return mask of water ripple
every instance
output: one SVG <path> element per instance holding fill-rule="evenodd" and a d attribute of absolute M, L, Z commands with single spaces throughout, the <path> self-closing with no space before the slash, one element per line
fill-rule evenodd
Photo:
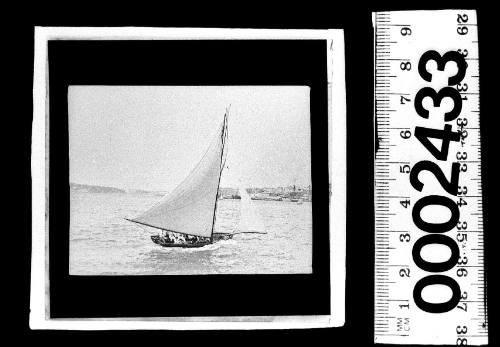
<path fill-rule="evenodd" d="M 71 191 L 70 244 L 70 273 L 77 275 L 135 275 L 204 274 L 229 273 L 233 274 L 310 273 L 312 260 L 312 231 L 311 203 L 304 203 L 300 205 L 289 202 L 254 201 L 267 229 L 267 235 L 245 234 L 234 235 L 233 239 L 219 242 L 199 248 L 164 248 L 151 242 L 150 237 L 152 228 L 144 228 L 129 222 L 122 218 L 132 216 L 152 205 L 158 197 L 145 194 L 114 194 L 77 192 Z M 239 200 L 221 200 L 218 204 L 216 231 L 223 232 L 231 232 L 238 231 L 239 221 Z"/>

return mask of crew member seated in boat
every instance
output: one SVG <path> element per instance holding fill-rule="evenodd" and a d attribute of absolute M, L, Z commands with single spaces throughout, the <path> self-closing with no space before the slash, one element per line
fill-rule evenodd
<path fill-rule="evenodd" d="M 164 243 L 174 243 L 174 239 L 173 241 L 169 236 L 168 232 L 164 230 L 161 230 L 160 235 L 161 238 Z"/>
<path fill-rule="evenodd" d="M 199 240 L 197 236 L 186 235 L 185 238 L 185 239 L 188 243 L 193 244 L 197 243 Z"/>

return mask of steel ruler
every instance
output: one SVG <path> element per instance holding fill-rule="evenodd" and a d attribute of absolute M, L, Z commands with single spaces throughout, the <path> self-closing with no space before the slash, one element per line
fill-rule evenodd
<path fill-rule="evenodd" d="M 488 333 L 483 248 L 479 90 L 478 28 L 475 11 L 466 10 L 379 12 L 373 15 L 375 39 L 375 104 L 376 129 L 375 180 L 375 343 L 474 345 L 487 344 Z"/>

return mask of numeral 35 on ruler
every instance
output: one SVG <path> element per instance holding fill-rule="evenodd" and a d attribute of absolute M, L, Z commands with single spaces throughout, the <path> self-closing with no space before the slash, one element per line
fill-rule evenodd
<path fill-rule="evenodd" d="M 476 15 L 474 11 L 449 10 L 443 11 L 419 11 L 381 12 L 374 14 L 375 38 L 375 113 L 376 120 L 375 205 L 375 338 L 376 343 L 470 345 L 487 343 L 487 320 L 484 273 L 481 174 L 481 156 L 479 122 L 479 71 Z"/>

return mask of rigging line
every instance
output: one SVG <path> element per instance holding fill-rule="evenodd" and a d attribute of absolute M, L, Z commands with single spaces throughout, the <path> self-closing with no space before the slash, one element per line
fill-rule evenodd
<path fill-rule="evenodd" d="M 228 133 L 228 126 L 227 117 L 225 117 L 225 124 L 223 128 L 223 134 L 222 149 L 221 162 L 222 160 L 222 156 L 224 160 L 221 166 L 220 170 L 220 174 L 222 174 L 223 169 L 224 169 L 227 158 L 226 141 L 227 143 Z"/>
<path fill-rule="evenodd" d="M 212 225 L 211 233 L 210 238 L 211 242 L 213 242 L 213 237 L 214 229 L 216 218 L 217 205 L 218 199 L 220 182 L 222 171 L 224 166 L 223 165 L 219 173 L 218 183 L 216 192 L 216 196 L 214 205 L 214 209 Z M 220 159 L 222 164 L 225 148 L 225 140 L 227 136 L 226 132 L 227 130 L 227 111 L 225 112 L 223 122 L 221 138 L 222 146 L 221 155 Z M 225 161 L 224 159 L 224 163 L 225 165 Z"/>
<path fill-rule="evenodd" d="M 167 231 L 186 235 L 190 235 L 197 236 L 197 235 L 190 234 L 178 231 L 171 230 L 156 226 L 146 223 L 136 221 L 131 219 L 125 218 L 124 217 L 125 220 L 136 223 L 142 225 L 158 229 Z M 217 234 L 231 235 L 244 234 L 267 234 L 267 232 L 247 231 L 243 231 L 245 232 L 225 233 L 214 233 Z"/>
<path fill-rule="evenodd" d="M 185 182 L 186 182 L 191 178 L 192 174 L 196 171 L 207 156 L 210 151 L 218 141 L 216 141 L 218 137 L 214 136 L 205 152 L 199 161 L 196 165 L 188 174 L 185 179 L 178 184 L 176 189 L 173 190 L 169 195 L 173 194 L 179 187 L 183 186 Z"/>
<path fill-rule="evenodd" d="M 186 208 L 205 198 L 205 196 L 201 195 L 196 198 L 190 200 L 189 203 L 186 204 L 179 207 L 167 209 L 164 209 L 161 211 L 166 212 L 171 212 L 181 210 Z M 151 209 L 146 210 L 143 214 L 139 215 L 137 218 L 156 208 L 156 205 L 155 205 L 150 208 Z"/>
<path fill-rule="evenodd" d="M 221 130 L 217 130 L 212 137 L 212 139 L 208 147 L 198 163 L 196 165 L 189 173 L 185 178 L 184 180 L 180 182 L 174 190 L 166 194 L 158 201 L 145 210 L 148 211 L 165 202 L 166 199 L 176 194 L 179 190 L 179 188 L 183 186 L 188 180 L 192 178 L 192 174 L 196 171 L 207 156 L 210 150 L 218 141 L 216 141 L 219 137 L 215 135 Z M 220 127 L 223 127 L 224 123 L 224 120 L 223 123 Z M 142 213 L 138 215 L 142 215 Z"/>
<path fill-rule="evenodd" d="M 191 199 L 186 203 L 184 205 L 176 207 L 177 208 L 164 209 L 163 212 L 170 212 L 180 210 L 190 206 L 199 201 L 205 198 L 204 194 L 201 194 L 196 197 Z M 137 217 L 135 218 L 138 218 L 149 212 L 154 209 L 158 206 L 162 204 L 166 203 L 167 199 L 163 199 L 166 197 L 171 197 L 169 196 L 174 195 L 173 192 L 170 194 L 166 194 L 169 195 L 163 198 L 158 202 L 152 206 L 144 212 Z M 204 190 L 200 189 L 201 193 L 209 192 L 210 188 L 206 188 Z M 189 189 L 185 189 L 185 192 L 189 192 Z M 182 197 L 182 195 L 178 195 L 177 197 Z M 170 204 L 171 202 L 176 200 L 173 200 L 169 202 Z"/>
<path fill-rule="evenodd" d="M 206 197 L 202 196 L 204 195 L 200 195 L 197 197 L 189 200 L 189 202 L 184 205 L 175 208 L 171 208 L 169 209 L 163 211 L 165 212 L 170 212 L 180 210 L 190 206 Z M 171 194 L 168 194 L 164 197 L 160 199 L 160 200 L 145 211 L 136 217 L 137 218 L 155 209 L 159 206 L 165 203 L 168 200 L 165 198 L 169 198 L 173 195 L 175 195 L 173 191 Z M 206 192 L 209 189 L 205 189 Z M 188 191 L 187 189 L 184 190 Z"/>
<path fill-rule="evenodd" d="M 196 236 L 200 237 L 209 238 L 206 236 L 201 236 L 192 234 L 184 233 L 186 232 L 176 231 L 172 230 L 161 227 L 156 226 L 146 223 L 141 222 L 134 220 L 126 218 L 123 219 L 125 219 L 128 221 L 142 225 L 154 228 L 171 232 L 176 233 L 192 236 Z"/>

